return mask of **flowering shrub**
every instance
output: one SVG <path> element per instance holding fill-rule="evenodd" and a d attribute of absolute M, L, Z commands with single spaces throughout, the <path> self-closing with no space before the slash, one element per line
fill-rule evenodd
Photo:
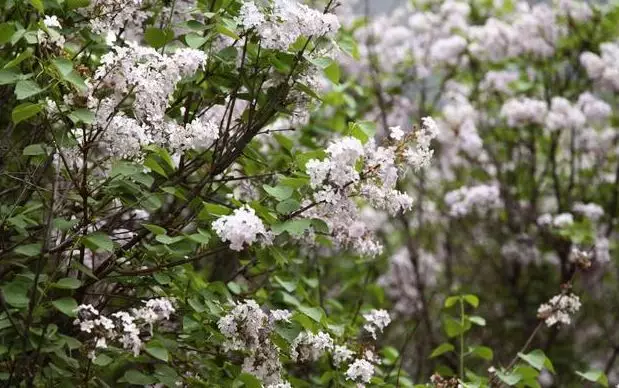
<path fill-rule="evenodd" d="M 480 0 L 415 1 L 373 20 L 362 2 L 274 0 L 31 0 L 0 2 L 0 132 L 0 382 L 5 386 L 299 387 L 378 386 L 478 387 L 603 384 L 616 381 L 617 276 L 614 240 L 619 208 L 619 179 L 615 108 L 618 7 L 563 0 L 533 5 L 508 0 L 495 4 Z"/>

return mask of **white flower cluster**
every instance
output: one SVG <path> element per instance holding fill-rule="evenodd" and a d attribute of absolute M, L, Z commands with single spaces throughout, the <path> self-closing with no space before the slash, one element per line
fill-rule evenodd
<path fill-rule="evenodd" d="M 457 65 L 460 57 L 467 47 L 467 43 L 466 39 L 458 35 L 453 35 L 449 37 L 437 40 L 431 47 L 429 55 L 432 63 L 438 64 Z"/>
<path fill-rule="evenodd" d="M 571 129 L 578 130 L 583 129 L 588 121 L 595 123 L 603 122 L 608 119 L 611 113 L 611 107 L 607 103 L 590 93 L 586 92 L 579 96 L 577 103 L 572 103 L 568 100 L 562 97 L 553 97 L 549 109 L 544 101 L 528 98 L 512 98 L 505 102 L 501 109 L 500 115 L 506 119 L 508 126 L 513 127 L 517 127 L 529 124 L 542 124 L 551 131 L 555 131 L 563 129 Z"/>
<path fill-rule="evenodd" d="M 580 309 L 581 303 L 579 297 L 572 293 L 568 294 L 560 294 L 553 297 L 546 303 L 541 305 L 538 310 L 538 317 L 544 320 L 547 326 L 550 327 L 558 323 L 568 325 L 571 323 L 571 315 L 575 314 Z"/>
<path fill-rule="evenodd" d="M 587 121 L 592 122 L 602 122 L 608 119 L 612 113 L 612 109 L 610 105 L 589 92 L 585 92 L 580 95 L 577 104 L 579 108 L 586 117 Z"/>
<path fill-rule="evenodd" d="M 346 378 L 356 382 L 360 384 L 356 385 L 362 387 L 367 383 L 369 383 L 371 379 L 374 374 L 374 365 L 366 359 L 356 359 L 348 368 L 346 372 Z"/>
<path fill-rule="evenodd" d="M 141 10 L 143 0 L 90 0 L 87 7 L 79 8 L 78 11 L 84 16 L 89 18 L 91 27 L 93 32 L 99 34 L 116 34 L 122 29 L 126 28 L 128 23 L 135 25 L 140 25 L 150 15 L 145 11 Z"/>
<path fill-rule="evenodd" d="M 178 83 L 182 78 L 193 75 L 206 62 L 206 55 L 202 51 L 182 48 L 171 54 L 160 54 L 154 49 L 129 42 L 127 47 L 116 46 L 101 58 L 102 65 L 97 69 L 92 80 L 88 80 L 87 107 L 96 113 L 93 127 L 98 133 L 98 146 L 106 153 L 117 158 L 131 158 L 140 156 L 142 147 L 151 144 L 167 146 L 176 151 L 182 151 L 188 149 L 207 149 L 218 137 L 218 126 L 202 118 L 198 118 L 185 126 L 165 121 L 165 112 Z M 122 105 L 129 97 L 133 97 L 133 102 L 130 106 L 130 112 L 125 112 Z M 75 138 L 80 142 L 84 141 L 83 130 L 78 128 L 74 132 Z M 76 96 L 68 96 L 64 99 L 71 105 L 75 104 Z M 89 141 L 95 136 L 86 135 Z"/>
<path fill-rule="evenodd" d="M 39 43 L 44 46 L 50 46 L 53 48 L 58 48 L 62 49 L 65 43 L 65 36 L 58 30 L 62 28 L 62 26 L 56 15 L 46 15 L 43 20 L 43 24 L 46 28 L 37 30 L 37 39 Z"/>
<path fill-rule="evenodd" d="M 73 323 L 79 326 L 81 332 L 95 335 L 94 344 L 94 349 L 89 353 L 89 357 L 94 359 L 96 349 L 107 348 L 107 341 L 118 341 L 124 349 L 131 350 L 135 356 L 139 355 L 142 348 L 145 333 L 151 336 L 154 323 L 164 320 L 169 320 L 170 316 L 175 310 L 171 302 L 165 298 L 159 298 L 146 301 L 145 306 L 127 311 L 119 311 L 107 317 L 103 315 L 91 305 L 80 305 L 77 309 L 77 318 Z"/>
<path fill-rule="evenodd" d="M 248 30 L 255 29 L 260 37 L 262 46 L 266 48 L 286 50 L 300 37 L 321 36 L 334 33 L 339 29 L 340 25 L 336 16 L 328 13 L 324 14 L 294 0 L 275 0 L 260 8 L 252 0 L 244 0 L 237 22 Z"/>
<path fill-rule="evenodd" d="M 489 71 L 485 74 L 484 78 L 480 83 L 480 89 L 487 93 L 494 92 L 501 93 L 507 95 L 511 95 L 514 93 L 511 87 L 511 84 L 519 79 L 519 74 L 517 71 L 507 70 L 502 70 L 498 71 Z"/>
<path fill-rule="evenodd" d="M 285 321 L 289 319 L 290 314 L 281 310 L 276 310 L 266 314 L 254 300 L 247 300 L 238 304 L 225 316 L 218 321 L 218 328 L 226 339 L 223 347 L 227 350 L 238 350 L 250 353 L 243 360 L 243 371 L 251 374 L 262 380 L 265 385 L 286 384 L 281 379 L 282 365 L 279 358 L 279 348 L 270 340 L 270 335 L 274 327 L 274 323 L 278 321 Z"/>
<path fill-rule="evenodd" d="M 595 203 L 588 203 L 576 202 L 573 207 L 573 211 L 582 215 L 592 221 L 596 221 L 600 219 L 604 215 L 604 211 L 602 207 Z"/>
<path fill-rule="evenodd" d="M 318 360 L 325 352 L 333 350 L 334 346 L 333 341 L 329 334 L 322 332 L 315 334 L 308 331 L 304 331 L 297 336 L 291 345 L 290 354 L 291 359 L 296 362 L 312 362 Z"/>
<path fill-rule="evenodd" d="M 571 226 L 574 222 L 574 216 L 570 213 L 562 213 L 553 217 L 550 213 L 546 213 L 539 216 L 536 221 L 538 226 L 547 227 L 552 225 L 554 227 L 559 229 L 564 228 Z"/>
<path fill-rule="evenodd" d="M 573 215 L 570 213 L 561 213 L 554 217 L 552 225 L 557 228 L 565 228 L 571 226 L 574 222 Z"/>
<path fill-rule="evenodd" d="M 380 310 L 374 309 L 367 313 L 363 314 L 363 316 L 366 322 L 362 328 L 369 333 L 373 339 L 376 339 L 377 332 L 383 332 L 384 328 L 388 326 L 391 322 L 391 318 L 389 314 L 386 310 Z"/>
<path fill-rule="evenodd" d="M 548 110 L 547 104 L 543 101 L 529 98 L 511 98 L 503 104 L 500 113 L 500 115 L 506 119 L 508 126 L 513 127 L 517 127 L 529 124 L 543 124 L 547 114 Z"/>
<path fill-rule="evenodd" d="M 255 210 L 247 205 L 234 210 L 233 214 L 220 217 L 212 223 L 212 227 L 221 240 L 230 242 L 230 249 L 237 251 L 243 250 L 246 243 L 249 247 L 261 237 L 268 243 L 269 236 L 261 219 L 255 214 Z"/>
<path fill-rule="evenodd" d="M 449 209 L 449 214 L 453 217 L 463 217 L 471 213 L 475 210 L 482 212 L 497 209 L 501 207 L 502 203 L 498 186 L 494 185 L 485 185 L 484 184 L 469 187 L 465 186 L 449 192 L 445 196 L 445 201 Z"/>
<path fill-rule="evenodd" d="M 337 367 L 348 361 L 353 358 L 354 353 L 344 345 L 336 345 L 332 353 L 333 361 L 334 365 Z"/>
<path fill-rule="evenodd" d="M 531 6 L 527 2 L 518 1 L 513 13 L 506 17 L 514 20 L 499 20 L 493 17 L 488 18 L 483 26 L 471 26 L 468 31 L 472 42 L 468 49 L 478 58 L 496 62 L 517 56 L 528 55 L 543 58 L 551 57 L 555 52 L 556 46 L 559 40 L 566 35 L 567 28 L 557 21 L 564 13 L 561 9 L 542 3 Z M 568 0 L 563 3 L 580 3 L 576 0 Z"/>
<path fill-rule="evenodd" d="M 439 130 L 435 121 L 430 117 L 423 117 L 422 122 L 421 129 L 415 133 L 415 147 L 409 147 L 406 149 L 404 154 L 407 161 L 413 169 L 418 170 L 427 167 L 429 164 L 434 152 L 430 147 L 432 140 L 438 136 Z"/>
<path fill-rule="evenodd" d="M 590 79 L 594 80 L 602 87 L 617 91 L 619 90 L 619 43 L 615 42 L 607 42 L 600 45 L 600 55 L 590 52 L 585 52 L 581 54 L 580 59 L 581 64 L 585 68 Z"/>
<path fill-rule="evenodd" d="M 127 47 L 114 46 L 111 51 L 101 58 L 102 65 L 95 71 L 94 80 L 113 89 L 116 102 L 125 97 L 127 93 L 131 92 L 135 94 L 134 112 L 137 119 L 151 123 L 160 123 L 164 120 L 165 111 L 169 104 L 169 100 L 181 78 L 193 75 L 206 61 L 206 55 L 203 51 L 186 48 L 179 49 L 170 55 L 158 53 L 154 48 L 142 46 L 135 43 L 129 42 Z"/>
<path fill-rule="evenodd" d="M 395 188 L 400 175 L 404 173 L 402 165 L 406 163 L 417 169 L 428 165 L 434 151 L 430 147 L 431 140 L 436 137 L 438 130 L 435 122 L 430 118 L 424 118 L 422 128 L 418 131 L 404 135 L 394 129 L 395 136 L 403 139 L 388 147 L 378 146 L 371 139 L 364 147 L 358 139 L 351 137 L 345 137 L 331 144 L 327 149 L 327 158 L 323 160 L 312 159 L 306 163 L 306 170 L 310 178 L 311 187 L 316 190 L 312 196 L 316 205 L 303 214 L 309 218 L 319 218 L 325 221 L 329 227 L 334 241 L 340 246 L 350 248 L 364 255 L 375 255 L 383 249 L 373 238 L 373 234 L 360 218 L 358 206 L 352 197 L 360 195 L 374 208 L 385 210 L 394 215 L 410 209 L 412 205 L 412 198 Z M 416 139 L 415 145 L 411 146 L 406 143 L 412 138 Z M 363 160 L 363 167 L 358 171 L 358 164 Z M 312 203 L 307 201 L 301 206 L 308 206 Z"/>
<path fill-rule="evenodd" d="M 55 28 L 62 28 L 60 23 L 56 15 L 46 15 L 44 18 L 43 22 L 46 27 Z"/>
<path fill-rule="evenodd" d="M 442 110 L 443 116 L 438 125 L 448 130 L 442 131 L 439 140 L 444 147 L 448 149 L 451 144 L 456 150 L 462 150 L 472 157 L 478 157 L 482 151 L 483 142 L 478 133 L 476 124 L 479 114 L 464 95 L 454 93 L 454 97 L 445 103 Z M 449 155 L 453 159 L 456 157 Z"/>
<path fill-rule="evenodd" d="M 586 124 L 586 117 L 577 106 L 566 99 L 562 97 L 553 97 L 551 101 L 551 106 L 545 121 L 546 127 L 552 131 L 563 129 L 580 129 Z"/>

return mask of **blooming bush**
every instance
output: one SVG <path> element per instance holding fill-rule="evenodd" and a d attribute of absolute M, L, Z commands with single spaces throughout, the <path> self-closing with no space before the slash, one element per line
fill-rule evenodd
<path fill-rule="evenodd" d="M 301 387 L 373 386 L 416 387 L 581 386 L 584 381 L 606 385 L 617 380 L 617 263 L 614 244 L 619 207 L 619 163 L 614 115 L 619 7 L 568 0 L 536 4 L 474 0 L 413 1 L 384 16 L 370 17 L 369 2 L 300 2 L 296 0 L 31 0 L 0 2 L 0 219 L 0 381 L 4 386 Z"/>

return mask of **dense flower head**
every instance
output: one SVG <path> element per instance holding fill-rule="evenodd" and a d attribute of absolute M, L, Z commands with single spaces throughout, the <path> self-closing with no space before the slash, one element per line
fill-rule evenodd
<path fill-rule="evenodd" d="M 284 384 L 281 380 L 282 365 L 279 358 L 279 348 L 271 340 L 270 335 L 274 327 L 275 322 L 288 319 L 290 313 L 285 310 L 274 310 L 268 313 L 263 311 L 254 300 L 249 299 L 236 304 L 228 314 L 219 319 L 218 324 L 219 329 L 226 339 L 223 346 L 227 350 L 243 351 L 247 353 L 243 362 L 243 371 L 254 375 L 267 384 Z"/>
<path fill-rule="evenodd" d="M 445 201 L 449 208 L 450 215 L 454 217 L 462 217 L 472 213 L 474 211 L 482 212 L 499 208 L 502 206 L 499 188 L 495 185 L 477 185 L 469 187 L 465 186 L 453 191 L 448 192 L 445 196 Z"/>
<path fill-rule="evenodd" d="M 569 325 L 571 322 L 571 316 L 577 312 L 580 308 L 581 304 L 579 297 L 572 293 L 568 294 L 560 294 L 553 297 L 546 303 L 541 305 L 538 310 L 538 317 L 544 320 L 547 326 L 550 327 L 556 324 L 560 324 Z"/>
<path fill-rule="evenodd" d="M 269 2 L 264 6 L 260 7 L 253 1 L 245 0 L 242 4 L 237 22 L 248 30 L 255 29 L 260 37 L 262 45 L 266 48 L 285 50 L 300 37 L 322 36 L 335 33 L 340 27 L 338 19 L 334 14 L 322 13 L 294 0 L 276 0 Z"/>
<path fill-rule="evenodd" d="M 574 212 L 580 214 L 589 219 L 593 221 L 599 220 L 604 214 L 604 209 L 599 205 L 595 203 L 586 203 L 578 202 L 574 204 L 573 209 Z"/>
<path fill-rule="evenodd" d="M 527 98 L 512 98 L 503 104 L 500 114 L 506 119 L 507 123 L 510 127 L 517 127 L 528 124 L 543 124 L 548 110 L 547 105 L 544 101 Z"/>
<path fill-rule="evenodd" d="M 245 245 L 251 246 L 260 237 L 267 237 L 267 232 L 261 219 L 255 214 L 255 210 L 247 205 L 235 210 L 232 215 L 223 216 L 214 221 L 212 225 L 213 229 L 222 240 L 230 242 L 230 249 L 240 251 L 244 249 Z"/>
<path fill-rule="evenodd" d="M 153 325 L 160 321 L 169 320 L 175 309 L 168 298 L 157 298 L 144 301 L 145 305 L 139 308 L 128 311 L 118 311 L 108 316 L 103 315 L 91 305 L 79 305 L 76 310 L 77 317 L 73 323 L 79 327 L 81 332 L 94 336 L 93 347 L 88 356 L 94 359 L 96 355 L 96 349 L 106 349 L 108 341 L 117 341 L 126 349 L 132 352 L 135 357 L 140 354 L 145 336 L 152 336 Z"/>
<path fill-rule="evenodd" d="M 569 129 L 580 129 L 586 124 L 586 117 L 577 106 L 575 106 L 568 100 L 562 97 L 553 97 L 551 101 L 551 107 L 546 118 L 545 126 L 550 130 Z"/>
<path fill-rule="evenodd" d="M 371 379 L 374 374 L 374 365 L 370 362 L 364 359 L 356 359 L 348 368 L 346 372 L 347 379 L 361 383 L 369 383 Z"/>
<path fill-rule="evenodd" d="M 332 356 L 333 358 L 334 365 L 337 367 L 345 363 L 349 360 L 353 358 L 354 353 L 349 349 L 345 346 L 341 345 L 336 345 L 334 348 Z"/>
<path fill-rule="evenodd" d="M 102 34 L 117 34 L 121 29 L 126 28 L 128 24 L 135 26 L 139 25 L 148 17 L 149 13 L 142 9 L 142 0 L 91 0 L 86 8 L 79 8 L 82 14 L 90 19 L 90 25 L 94 33 Z"/>
<path fill-rule="evenodd" d="M 616 42 L 607 42 L 600 45 L 600 55 L 588 51 L 581 54 L 580 59 L 581 64 L 585 68 L 590 79 L 595 81 L 604 88 L 615 90 L 619 90 L 619 66 L 617 60 L 619 57 L 619 44 Z"/>
<path fill-rule="evenodd" d="M 295 339 L 291 345 L 290 356 L 293 361 L 298 362 L 316 361 L 326 352 L 332 350 L 334 345 L 331 336 L 324 332 L 318 332 L 316 335 L 308 331 L 302 331 Z"/>
<path fill-rule="evenodd" d="M 377 310 L 375 309 L 367 313 L 363 314 L 363 316 L 366 321 L 363 327 L 375 340 L 376 338 L 377 332 L 381 332 L 390 324 L 391 320 L 389 313 L 385 310 Z"/>

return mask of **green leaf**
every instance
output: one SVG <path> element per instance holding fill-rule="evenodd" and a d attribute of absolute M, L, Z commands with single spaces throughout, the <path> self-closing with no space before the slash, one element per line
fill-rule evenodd
<path fill-rule="evenodd" d="M 338 64 L 336 61 L 332 61 L 332 62 L 329 66 L 324 69 L 324 73 L 329 80 L 335 84 L 338 84 L 340 79 L 340 69 Z"/>
<path fill-rule="evenodd" d="M 7 284 L 2 287 L 2 293 L 5 301 L 10 305 L 19 308 L 23 308 L 29 305 L 29 299 L 27 295 L 28 291 L 28 286 L 21 282 L 14 281 Z"/>
<path fill-rule="evenodd" d="M 345 35 L 337 42 L 340 48 L 349 55 L 356 60 L 360 60 L 360 54 L 357 43 L 353 37 L 349 35 Z"/>
<path fill-rule="evenodd" d="M 35 243 L 31 244 L 21 245 L 15 248 L 14 252 L 25 256 L 32 257 L 37 256 L 41 253 L 42 245 L 41 243 Z"/>
<path fill-rule="evenodd" d="M 203 208 L 198 217 L 201 220 L 206 220 L 219 217 L 220 216 L 229 214 L 233 211 L 229 208 L 218 204 L 203 202 Z"/>
<path fill-rule="evenodd" d="M 603 371 L 598 369 L 592 369 L 586 372 L 576 371 L 576 374 L 586 380 L 591 382 L 595 382 L 605 387 L 608 387 L 608 381 L 607 377 Z"/>
<path fill-rule="evenodd" d="M 275 281 L 280 285 L 287 291 L 291 293 L 295 291 L 297 287 L 297 281 L 292 280 L 288 281 L 281 279 L 277 274 L 274 278 Z"/>
<path fill-rule="evenodd" d="M 473 348 L 472 347 L 471 354 L 481 358 L 485 360 L 492 360 L 493 358 L 493 352 L 490 348 L 482 346 L 478 346 Z"/>
<path fill-rule="evenodd" d="M 321 322 L 322 318 L 324 315 L 324 313 L 322 309 L 318 307 L 311 307 L 304 305 L 298 306 L 298 310 L 315 321 L 319 323 Z"/>
<path fill-rule="evenodd" d="M 75 278 L 62 278 L 55 283 L 54 282 L 53 287 L 63 289 L 78 289 L 81 285 L 81 281 Z"/>
<path fill-rule="evenodd" d="M 476 296 L 472 294 L 468 294 L 463 296 L 464 300 L 473 307 L 476 308 L 479 306 L 479 298 Z"/>
<path fill-rule="evenodd" d="M 99 280 L 94 274 L 91 269 L 90 269 L 84 265 L 76 261 L 72 261 L 71 263 L 71 267 L 83 273 L 94 280 Z"/>
<path fill-rule="evenodd" d="M 242 373 L 236 378 L 235 383 L 242 383 L 245 387 L 250 388 L 261 388 L 264 386 L 263 385 L 259 379 L 258 379 L 254 376 L 248 373 Z M 236 386 L 238 385 L 233 385 Z"/>
<path fill-rule="evenodd" d="M 93 112 L 87 109 L 77 109 L 69 114 L 68 116 L 74 123 L 78 123 L 81 122 L 87 124 L 91 124 L 94 122 L 95 116 Z"/>
<path fill-rule="evenodd" d="M 312 220 L 308 219 L 296 219 L 294 220 L 290 220 L 279 224 L 273 225 L 271 229 L 274 234 L 278 235 L 284 232 L 288 232 L 290 234 L 294 236 L 302 236 L 311 226 Z"/>
<path fill-rule="evenodd" d="M 67 10 L 72 10 L 88 6 L 90 2 L 89 0 L 66 0 Z"/>
<path fill-rule="evenodd" d="M 27 49 L 22 52 L 15 58 L 7 63 L 4 67 L 6 69 L 16 66 L 26 59 L 32 57 L 34 51 L 31 46 L 27 48 Z"/>
<path fill-rule="evenodd" d="M 24 75 L 14 69 L 2 69 L 4 70 L 0 70 L 0 85 L 3 85 L 12 84 L 16 82 L 24 77 Z"/>
<path fill-rule="evenodd" d="M 514 373 L 505 373 L 498 371 L 497 370 L 496 374 L 499 379 L 506 384 L 510 386 L 512 386 L 516 384 L 522 380 L 522 376 L 520 374 Z"/>
<path fill-rule="evenodd" d="M 73 317 L 77 317 L 76 311 L 78 304 L 73 298 L 69 297 L 65 297 L 52 301 L 52 305 L 61 312 L 68 316 Z"/>
<path fill-rule="evenodd" d="M 444 327 L 445 331 L 449 338 L 457 336 L 467 331 L 470 327 L 470 323 L 466 322 L 463 327 L 459 321 L 454 319 L 450 317 L 444 318 Z"/>
<path fill-rule="evenodd" d="M 147 344 L 145 348 L 146 352 L 149 354 L 153 357 L 163 361 L 166 362 L 168 361 L 168 350 L 163 347 L 157 344 Z"/>
<path fill-rule="evenodd" d="M 39 113 L 42 109 L 40 105 L 36 104 L 28 103 L 29 102 L 18 105 L 14 108 L 12 112 L 12 119 L 14 124 L 16 125 L 21 122 Z"/>
<path fill-rule="evenodd" d="M 10 41 L 12 37 L 15 32 L 15 29 L 12 23 L 3 23 L 1 24 L 0 25 L 0 45 L 3 45 Z"/>
<path fill-rule="evenodd" d="M 240 38 L 236 33 L 229 28 L 225 26 L 222 24 L 217 24 L 216 27 L 216 31 L 231 38 L 235 40 L 239 40 Z"/>
<path fill-rule="evenodd" d="M 104 354 L 98 354 L 93 362 L 93 364 L 100 366 L 106 366 L 110 364 L 113 360 L 112 358 Z"/>
<path fill-rule="evenodd" d="M 77 71 L 74 70 L 72 62 L 64 58 L 56 58 L 53 62 L 55 66 L 58 70 L 63 80 L 67 81 L 72 84 L 80 90 L 83 91 L 87 90 L 87 86 Z M 90 119 L 90 122 L 82 120 L 87 123 L 91 123 L 94 118 L 93 114 L 93 119 Z M 77 121 L 72 118 L 73 122 L 78 122 Z M 83 109 L 81 110 L 88 112 L 87 110 Z"/>
<path fill-rule="evenodd" d="M 160 234 L 155 237 L 156 241 L 157 241 L 165 245 L 171 245 L 184 240 L 186 236 L 177 236 L 171 237 L 164 234 Z"/>
<path fill-rule="evenodd" d="M 484 326 L 486 325 L 486 321 L 483 317 L 477 316 L 471 316 L 467 318 L 469 321 L 475 324 L 480 326 Z"/>
<path fill-rule="evenodd" d="M 34 8 L 38 11 L 43 14 L 44 12 L 44 6 L 42 0 L 30 0 L 30 2 Z"/>
<path fill-rule="evenodd" d="M 242 292 L 242 290 L 239 284 L 235 282 L 231 281 L 227 283 L 227 287 L 233 294 L 238 295 Z"/>
<path fill-rule="evenodd" d="M 156 378 L 148 376 L 136 370 L 128 370 L 118 382 L 126 382 L 130 384 L 139 385 L 147 385 L 156 383 Z"/>
<path fill-rule="evenodd" d="M 69 60 L 65 58 L 57 58 L 53 60 L 53 62 L 55 66 L 63 77 L 69 74 L 73 71 L 73 63 Z"/>
<path fill-rule="evenodd" d="M 275 134 L 273 135 L 274 137 L 277 141 L 286 151 L 291 152 L 294 146 L 294 142 L 288 137 L 281 134 Z M 281 185 L 284 182 L 280 182 Z"/>
<path fill-rule="evenodd" d="M 376 132 L 376 125 L 369 121 L 359 121 L 351 123 L 350 122 L 347 134 L 356 138 L 363 143 L 366 143 L 369 139 L 374 137 Z"/>
<path fill-rule="evenodd" d="M 186 35 L 185 36 L 185 41 L 189 47 L 196 49 L 202 46 L 207 40 L 208 39 L 204 37 L 195 33 L 190 33 Z"/>
<path fill-rule="evenodd" d="M 78 72 L 74 70 L 70 73 L 64 77 L 64 79 L 73 85 L 79 90 L 82 91 L 86 91 L 88 88 L 85 82 Z"/>
<path fill-rule="evenodd" d="M 33 81 L 29 80 L 21 80 L 17 82 L 15 90 L 15 94 L 18 100 L 22 100 L 30 97 L 35 95 L 39 93 L 43 90 Z"/>
<path fill-rule="evenodd" d="M 191 234 L 188 238 L 200 244 L 208 244 L 210 240 L 211 236 L 209 233 L 202 230 L 198 230 L 198 233 Z"/>
<path fill-rule="evenodd" d="M 168 43 L 174 39 L 174 32 L 170 29 L 163 30 L 154 27 L 150 27 L 146 29 L 144 36 L 145 40 L 151 47 L 155 48 L 159 48 L 164 46 Z"/>
<path fill-rule="evenodd" d="M 44 155 L 47 153 L 45 147 L 44 149 L 44 144 L 33 144 L 26 147 L 25 147 L 22 153 L 25 156 L 31 156 Z"/>
<path fill-rule="evenodd" d="M 277 212 L 281 214 L 286 215 L 290 214 L 300 208 L 300 202 L 295 199 L 291 198 L 290 198 L 276 204 L 276 208 Z"/>
<path fill-rule="evenodd" d="M 437 347 L 433 350 L 429 358 L 434 358 L 439 356 L 445 353 L 453 351 L 455 348 L 452 344 L 448 343 L 442 343 Z"/>
<path fill-rule="evenodd" d="M 294 189 L 288 186 L 280 185 L 274 187 L 264 184 L 262 187 L 267 193 L 275 198 L 280 201 L 287 199 L 294 193 Z"/>
<path fill-rule="evenodd" d="M 453 296 L 449 297 L 445 300 L 444 305 L 445 308 L 449 308 L 453 306 L 459 301 L 460 301 L 460 296 Z"/>
<path fill-rule="evenodd" d="M 518 353 L 518 357 L 520 358 L 536 369 L 541 371 L 544 368 L 548 369 L 550 372 L 555 373 L 554 367 L 551 362 L 546 356 L 542 350 L 536 349 L 527 354 Z"/>
<path fill-rule="evenodd" d="M 328 224 L 324 221 L 320 219 L 314 217 L 311 221 L 311 225 L 314 230 L 318 233 L 330 234 L 330 230 Z"/>
<path fill-rule="evenodd" d="M 105 234 L 101 232 L 94 232 L 86 237 L 84 240 L 84 244 L 89 248 L 95 251 L 102 251 L 113 252 L 114 248 L 114 245 L 110 237 Z"/>
<path fill-rule="evenodd" d="M 162 227 L 152 224 L 147 224 L 145 223 L 141 225 L 151 232 L 156 235 L 159 235 L 166 234 L 166 229 Z"/>

